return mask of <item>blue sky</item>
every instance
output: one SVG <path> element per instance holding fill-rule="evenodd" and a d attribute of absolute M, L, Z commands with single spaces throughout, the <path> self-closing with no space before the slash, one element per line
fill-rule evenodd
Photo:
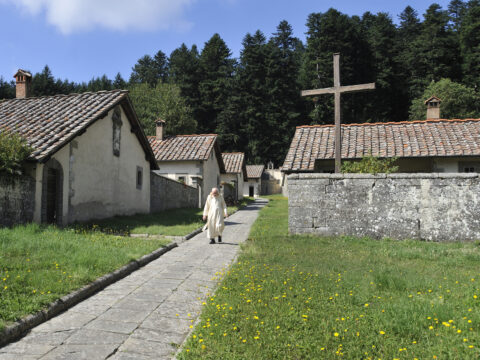
<path fill-rule="evenodd" d="M 0 0 L 0 76 L 9 81 L 17 69 L 22 68 L 37 72 L 48 64 L 54 76 L 79 82 L 106 74 L 112 79 L 118 71 L 127 81 L 132 67 L 141 56 L 162 50 L 168 55 L 183 42 L 190 46 L 195 43 L 201 50 L 204 44 L 216 31 L 224 39 L 236 58 L 239 54 L 242 40 L 247 32 L 255 32 L 258 28 L 267 35 L 273 33 L 279 22 L 284 19 L 292 25 L 295 36 L 305 40 L 306 22 L 307 16 L 313 12 L 325 12 L 331 7 L 350 15 L 362 15 L 365 11 L 389 13 L 394 21 L 398 22 L 398 15 L 408 4 L 416 9 L 421 16 L 434 1 L 446 9 L 449 1 L 418 0 L 414 1 L 356 0 L 198 0 Z"/>

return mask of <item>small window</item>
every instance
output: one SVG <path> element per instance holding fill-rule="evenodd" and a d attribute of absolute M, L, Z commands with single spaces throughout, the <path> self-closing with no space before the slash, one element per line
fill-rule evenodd
<path fill-rule="evenodd" d="M 196 187 L 197 185 L 197 177 L 192 177 L 191 180 L 192 186 Z"/>
<path fill-rule="evenodd" d="M 143 181 L 143 168 L 138 166 L 137 166 L 136 177 L 136 188 L 138 189 L 142 189 Z"/>
<path fill-rule="evenodd" d="M 465 167 L 464 170 L 465 173 L 471 173 L 475 172 L 475 171 L 474 167 Z"/>
<path fill-rule="evenodd" d="M 186 184 L 186 177 L 184 176 L 179 176 L 178 179 L 178 181 L 184 184 Z"/>

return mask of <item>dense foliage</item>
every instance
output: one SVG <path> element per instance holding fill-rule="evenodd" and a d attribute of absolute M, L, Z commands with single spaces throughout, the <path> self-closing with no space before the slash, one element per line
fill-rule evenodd
<path fill-rule="evenodd" d="M 185 133 L 194 133 L 197 126 L 197 122 L 193 119 L 190 107 L 186 104 L 185 100 L 180 94 L 180 88 L 174 84 L 164 83 L 159 79 L 155 86 L 152 87 L 146 83 L 133 84 L 130 89 L 130 96 L 137 114 L 144 128 L 145 132 L 149 135 L 155 135 L 155 121 L 160 118 L 166 122 L 166 135 L 173 135 Z"/>
<path fill-rule="evenodd" d="M 398 24 L 386 13 L 366 13 L 361 16 L 349 16 L 334 9 L 309 15 L 306 22 L 307 28 L 305 45 L 293 35 L 293 30 L 286 20 L 281 22 L 270 38 L 259 31 L 244 37 L 239 59 L 233 58 L 230 49 L 219 34 L 213 34 L 200 51 L 195 44 L 190 48 L 183 44 L 168 56 L 159 49 L 155 55 L 145 55 L 134 65 L 128 83 L 118 74 L 113 81 L 104 76 L 80 84 L 54 79 L 48 66 L 33 77 L 33 95 L 41 95 L 126 88 L 134 89 L 143 83 L 154 89 L 159 82 L 178 85 L 183 100 L 197 123 L 196 133 L 218 133 L 223 148 L 228 151 L 245 151 L 248 162 L 263 163 L 272 160 L 277 166 L 282 164 L 296 125 L 333 123 L 333 96 L 326 95 L 312 98 L 300 98 L 300 90 L 333 86 L 332 53 L 341 52 L 341 82 L 346 85 L 376 81 L 377 91 L 343 95 L 342 100 L 343 122 L 348 123 L 399 121 L 424 118 L 426 110 L 421 103 L 430 89 L 442 88 L 447 97 L 452 93 L 455 99 L 444 99 L 443 117 L 478 116 L 478 107 L 471 106 L 471 96 L 477 97 L 480 78 L 480 0 L 452 0 L 446 10 L 433 3 L 422 17 L 409 5 L 398 17 Z M 140 115 L 148 134 L 153 134 L 153 121 L 163 115 L 153 112 Z M 14 84 L 0 78 L 0 98 L 14 97 Z M 192 132 L 191 121 L 181 124 L 170 125 L 177 132 Z M 158 94 L 147 91 L 152 97 L 152 102 Z"/>
<path fill-rule="evenodd" d="M 392 173 L 397 172 L 399 167 L 395 165 L 397 158 L 389 158 L 381 159 L 371 155 L 363 157 L 360 161 L 346 161 L 342 162 L 341 172 L 346 173 L 367 173 L 371 174 L 384 173 Z"/>
<path fill-rule="evenodd" d="M 6 131 L 0 131 L 0 174 L 18 175 L 22 173 L 22 167 L 24 162 L 31 153 L 31 149 L 21 137 L 15 134 L 12 134 Z"/>
<path fill-rule="evenodd" d="M 436 96 L 441 99 L 440 117 L 449 119 L 454 118 L 476 118 L 480 117 L 480 95 L 474 89 L 461 84 L 453 82 L 449 79 L 441 79 L 440 81 L 431 83 L 425 90 L 422 96 L 414 100 L 410 108 L 410 120 L 420 120 L 426 118 L 425 106 L 424 102 L 432 96 Z"/>

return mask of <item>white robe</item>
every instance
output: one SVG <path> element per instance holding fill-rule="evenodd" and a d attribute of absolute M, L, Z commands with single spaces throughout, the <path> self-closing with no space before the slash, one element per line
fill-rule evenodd
<path fill-rule="evenodd" d="M 209 195 L 206 201 L 204 209 L 203 216 L 207 216 L 207 222 L 204 228 L 208 229 L 207 230 L 207 238 L 211 239 L 222 235 L 225 226 L 224 222 L 224 218 L 227 214 L 227 208 L 224 200 L 221 195 L 216 196 Z"/>

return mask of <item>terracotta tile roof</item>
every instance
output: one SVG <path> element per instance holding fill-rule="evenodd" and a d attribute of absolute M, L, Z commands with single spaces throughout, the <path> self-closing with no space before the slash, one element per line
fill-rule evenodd
<path fill-rule="evenodd" d="M 28 144 L 34 149 L 32 156 L 34 160 L 40 161 L 54 153 L 94 122 L 103 116 L 118 103 L 123 100 L 131 106 L 128 96 L 128 91 L 122 90 L 89 92 L 79 94 L 61 95 L 4 100 L 0 102 L 0 130 L 5 129 L 15 132 L 27 140 Z M 144 139 L 145 149 L 150 152 L 146 139 Z M 137 137 L 139 133 L 145 138 L 143 131 L 138 131 Z"/>
<path fill-rule="evenodd" d="M 246 166 L 247 174 L 247 178 L 259 178 L 262 176 L 265 166 L 263 165 L 248 165 Z"/>
<path fill-rule="evenodd" d="M 439 157 L 480 155 L 480 119 L 450 120 L 438 120 L 412 121 L 405 122 L 374 123 L 342 125 L 342 159 L 357 159 L 370 154 L 380 157 Z M 282 168 L 283 171 L 313 171 L 315 159 L 334 159 L 334 125 L 329 125 L 298 126 Z"/>
<path fill-rule="evenodd" d="M 157 161 L 199 161 L 208 160 L 216 142 L 217 136 L 216 134 L 200 134 L 198 135 L 181 135 L 166 137 L 164 140 L 160 141 L 154 136 L 148 136 L 149 142 L 154 152 Z"/>
<path fill-rule="evenodd" d="M 225 169 L 226 173 L 242 173 L 243 169 L 245 166 L 245 154 L 242 152 L 236 152 L 234 153 L 222 153 L 222 158 L 225 165 Z"/>

